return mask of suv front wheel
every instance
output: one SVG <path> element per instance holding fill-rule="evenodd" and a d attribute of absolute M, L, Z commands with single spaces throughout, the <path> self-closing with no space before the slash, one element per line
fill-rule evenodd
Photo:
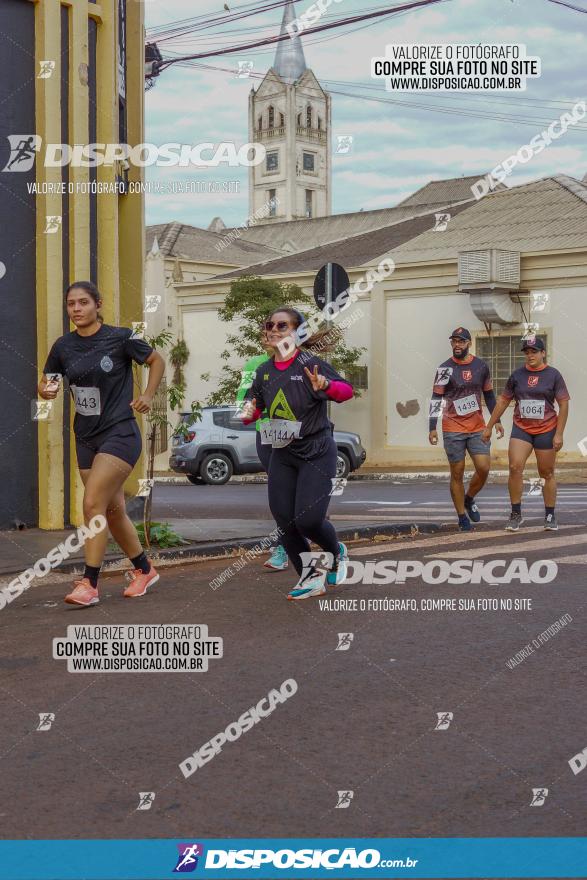
<path fill-rule="evenodd" d="M 200 475 L 205 483 L 211 485 L 222 485 L 228 482 L 233 474 L 233 468 L 231 460 L 224 453 L 210 453 L 204 459 L 201 464 Z"/>
<path fill-rule="evenodd" d="M 337 478 L 347 478 L 350 471 L 350 461 L 348 455 L 344 452 L 339 449 L 337 452 L 337 459 L 336 474 Z"/>

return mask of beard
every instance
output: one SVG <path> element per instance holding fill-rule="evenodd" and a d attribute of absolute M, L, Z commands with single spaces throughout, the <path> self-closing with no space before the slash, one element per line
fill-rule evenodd
<path fill-rule="evenodd" d="M 469 352 L 469 346 L 459 349 L 453 349 L 453 354 L 454 358 L 459 360 L 464 359 L 468 356 Z"/>

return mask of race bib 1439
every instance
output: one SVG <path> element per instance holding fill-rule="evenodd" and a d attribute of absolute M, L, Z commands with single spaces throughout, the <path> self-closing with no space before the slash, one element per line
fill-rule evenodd
<path fill-rule="evenodd" d="M 456 399 L 453 402 L 454 408 L 459 416 L 465 416 L 480 409 L 476 395 L 472 394 L 462 398 Z"/>

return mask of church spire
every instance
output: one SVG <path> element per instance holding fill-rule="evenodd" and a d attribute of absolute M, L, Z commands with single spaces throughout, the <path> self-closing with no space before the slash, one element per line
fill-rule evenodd
<path fill-rule="evenodd" d="M 285 82 L 290 84 L 296 81 L 306 69 L 306 65 L 302 43 L 298 32 L 291 38 L 286 27 L 296 19 L 296 15 L 293 0 L 288 0 L 284 11 L 280 35 L 287 37 L 278 43 L 273 69 L 281 78 Z"/>

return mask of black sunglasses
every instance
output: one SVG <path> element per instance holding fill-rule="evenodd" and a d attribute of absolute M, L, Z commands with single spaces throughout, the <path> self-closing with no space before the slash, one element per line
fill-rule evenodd
<path fill-rule="evenodd" d="M 290 323 L 286 321 L 282 321 L 274 322 L 269 320 L 264 323 L 264 329 L 269 332 L 275 329 L 280 332 L 284 332 L 285 330 L 290 329 Z"/>

